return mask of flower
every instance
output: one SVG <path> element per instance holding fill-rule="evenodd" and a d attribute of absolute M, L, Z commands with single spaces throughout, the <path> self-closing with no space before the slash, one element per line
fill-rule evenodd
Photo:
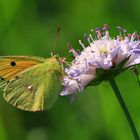
<path fill-rule="evenodd" d="M 101 30 L 101 28 L 97 28 L 93 31 L 95 31 L 96 39 L 94 40 L 91 34 L 88 36 L 86 36 L 87 41 L 89 42 L 89 46 L 85 47 L 83 43 L 80 40 L 79 42 L 83 49 L 84 50 L 80 53 L 76 52 L 69 44 L 69 49 L 73 54 L 75 58 L 71 63 L 71 65 L 67 68 L 65 68 L 65 76 L 63 82 L 64 87 L 60 95 L 65 96 L 63 95 L 68 95 L 76 93 L 82 91 L 88 84 L 96 85 L 100 83 L 104 80 L 109 80 L 110 78 L 114 78 L 114 77 L 127 69 L 131 68 L 140 63 L 140 39 L 137 33 L 130 34 L 126 35 L 126 30 L 122 29 L 121 27 L 117 27 L 119 30 L 119 35 L 115 38 L 111 38 L 109 34 L 109 28 L 106 24 Z"/>

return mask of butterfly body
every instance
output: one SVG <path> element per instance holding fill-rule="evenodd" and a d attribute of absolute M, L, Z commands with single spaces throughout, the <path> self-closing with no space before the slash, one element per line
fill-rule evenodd
<path fill-rule="evenodd" d="M 47 59 L 38 57 L 22 56 L 3 56 L 5 57 L 0 57 L 0 78 L 1 76 L 0 86 L 4 93 L 4 97 L 6 101 L 20 109 L 28 111 L 39 111 L 43 110 L 48 109 L 52 106 L 58 97 L 59 94 L 62 86 L 63 72 L 62 67 L 55 56 L 48 58 Z"/>

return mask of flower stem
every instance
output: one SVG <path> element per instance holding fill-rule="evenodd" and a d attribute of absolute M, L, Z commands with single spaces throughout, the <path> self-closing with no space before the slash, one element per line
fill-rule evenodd
<path fill-rule="evenodd" d="M 139 136 L 134 123 L 131 116 L 125 103 L 117 86 L 115 80 L 111 79 L 110 81 L 109 79 L 109 82 L 118 100 L 125 115 L 125 117 L 126 117 L 132 132 L 135 139 L 136 140 L 140 140 Z"/>

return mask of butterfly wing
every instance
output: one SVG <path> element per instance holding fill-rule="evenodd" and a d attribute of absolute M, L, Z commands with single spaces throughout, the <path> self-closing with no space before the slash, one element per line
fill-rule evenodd
<path fill-rule="evenodd" d="M 28 111 L 39 111 L 50 108 L 54 103 L 56 100 L 61 89 L 62 74 L 62 70 L 60 65 L 56 59 L 56 58 L 52 57 L 54 58 L 46 59 L 48 60 L 44 63 L 33 66 L 32 67 L 20 72 L 13 78 L 7 83 L 8 82 L 3 82 L 4 90 L 3 88 L 4 93 L 4 97 L 6 100 L 6 101 L 20 109 Z"/>
<path fill-rule="evenodd" d="M 45 59 L 40 57 L 36 57 L 24 56 L 1 56 L 0 59 L 0 78 L 4 80 L 5 78 L 5 80 L 9 80 L 13 78 L 13 76 L 14 78 L 16 74 L 28 68 L 38 64 L 46 62 L 45 61 Z"/>

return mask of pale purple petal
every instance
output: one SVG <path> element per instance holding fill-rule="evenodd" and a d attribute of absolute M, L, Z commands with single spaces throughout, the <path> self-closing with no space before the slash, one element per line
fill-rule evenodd
<path fill-rule="evenodd" d="M 109 33 L 108 28 L 104 28 L 107 30 L 103 33 L 99 30 L 97 35 L 98 39 L 96 37 L 95 41 L 90 34 L 89 36 L 90 42 L 88 39 L 89 46 L 86 47 L 81 41 L 81 39 L 79 42 L 83 49 L 83 50 L 80 54 L 77 54 L 75 58 L 72 62 L 70 67 L 66 68 L 65 71 L 66 75 L 63 82 L 64 88 L 61 93 L 62 96 L 76 93 L 82 91 L 86 86 L 89 83 L 96 77 L 96 70 L 97 68 L 105 70 L 109 70 L 116 66 L 122 61 L 126 58 L 130 56 L 129 60 L 127 62 L 124 66 L 123 68 L 125 68 L 138 64 L 140 64 L 140 41 L 137 37 L 137 33 L 133 33 L 131 36 L 127 36 L 121 37 L 123 36 L 118 36 L 115 38 L 110 37 Z M 75 50 L 72 47 L 71 50 Z M 74 52 L 75 51 L 71 52 L 74 53 Z"/>

